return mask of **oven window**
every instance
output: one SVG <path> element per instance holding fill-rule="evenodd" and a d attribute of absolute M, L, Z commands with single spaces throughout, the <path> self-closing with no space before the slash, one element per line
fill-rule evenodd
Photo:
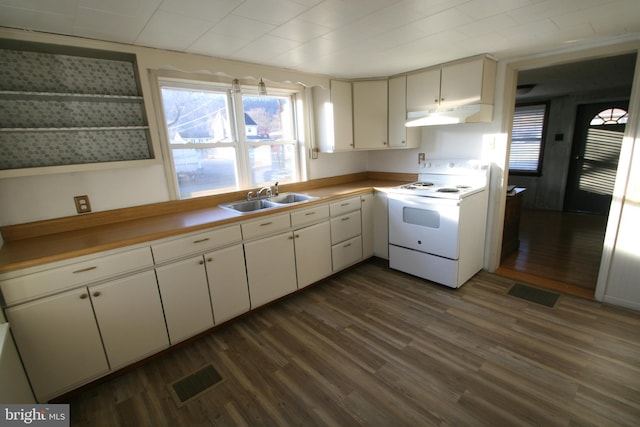
<path fill-rule="evenodd" d="M 403 207 L 403 222 L 409 224 L 432 228 L 440 228 L 440 213 L 437 211 L 421 209 L 409 207 Z"/>

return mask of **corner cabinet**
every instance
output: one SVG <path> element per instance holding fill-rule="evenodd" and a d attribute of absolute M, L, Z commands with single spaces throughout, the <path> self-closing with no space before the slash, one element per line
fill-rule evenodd
<path fill-rule="evenodd" d="M 388 129 L 387 125 L 388 115 L 388 86 L 386 78 L 385 80 L 360 81 L 353 82 L 353 121 L 354 143 L 355 149 L 372 150 L 388 149 Z"/>
<path fill-rule="evenodd" d="M 388 86 L 388 144 L 389 148 L 418 148 L 421 142 L 421 130 L 417 127 L 406 127 L 405 125 L 407 118 L 407 76 L 400 76 L 389 79 Z"/>
<path fill-rule="evenodd" d="M 314 87 L 312 90 L 315 125 L 315 137 L 318 145 L 321 152 L 329 152 L 350 151 L 354 149 L 353 130 L 353 111 L 352 88 L 351 82 L 335 80 L 331 80 L 329 89 Z"/>

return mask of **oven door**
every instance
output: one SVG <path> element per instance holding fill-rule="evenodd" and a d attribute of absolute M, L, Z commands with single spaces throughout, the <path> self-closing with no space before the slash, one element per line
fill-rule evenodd
<path fill-rule="evenodd" d="M 460 213 L 459 201 L 455 200 L 395 194 L 389 194 L 388 198 L 389 214 L 389 240 L 390 244 L 457 260 L 459 255 L 458 244 L 458 224 Z"/>

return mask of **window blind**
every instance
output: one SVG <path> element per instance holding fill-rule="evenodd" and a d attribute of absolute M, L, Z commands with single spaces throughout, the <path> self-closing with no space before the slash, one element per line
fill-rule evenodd
<path fill-rule="evenodd" d="M 509 166 L 510 171 L 515 172 L 521 172 L 536 173 L 540 172 L 541 166 L 541 159 L 546 113 L 546 104 L 539 104 L 535 105 L 519 106 L 515 108 L 512 131 Z"/>

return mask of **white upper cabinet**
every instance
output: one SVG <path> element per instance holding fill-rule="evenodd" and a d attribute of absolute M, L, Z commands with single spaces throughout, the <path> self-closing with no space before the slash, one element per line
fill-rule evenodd
<path fill-rule="evenodd" d="M 407 112 L 407 76 L 400 76 L 389 79 L 388 86 L 388 144 L 389 148 L 417 148 L 420 144 L 421 133 L 420 128 L 414 127 L 407 128 L 405 125 L 407 118 L 406 114 Z"/>
<path fill-rule="evenodd" d="M 458 62 L 416 73 L 407 76 L 407 112 L 414 112 L 427 111 L 471 104 L 493 105 L 496 69 L 496 62 L 490 59 L 482 57 L 466 61 Z"/>
<path fill-rule="evenodd" d="M 349 151 L 354 149 L 353 135 L 352 84 L 348 82 L 335 80 L 331 80 L 329 89 L 325 89 L 318 87 L 314 87 L 312 91 L 313 95 L 313 99 L 315 122 L 315 138 L 321 152 Z"/>
<path fill-rule="evenodd" d="M 367 150 L 376 149 L 388 149 L 388 142 L 387 144 L 388 91 L 387 80 L 374 80 L 370 81 L 357 81 L 353 83 L 353 119 L 354 145 L 356 149 L 363 149 Z"/>

